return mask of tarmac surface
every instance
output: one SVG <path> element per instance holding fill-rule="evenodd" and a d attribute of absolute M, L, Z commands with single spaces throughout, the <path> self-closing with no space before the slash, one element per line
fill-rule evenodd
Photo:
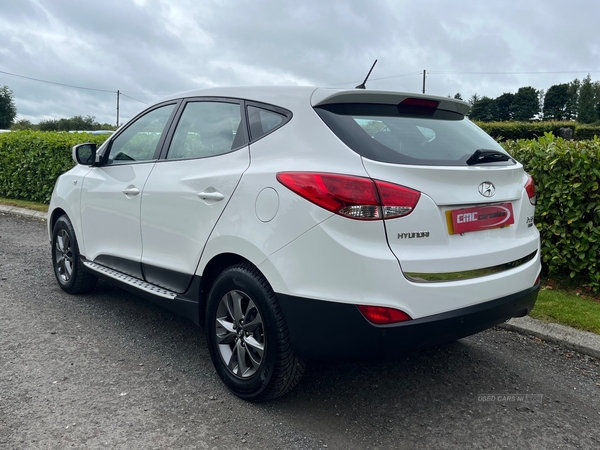
<path fill-rule="evenodd" d="M 27 212 L 20 216 L 0 211 L 0 449 L 25 449 L 102 448 L 135 450 L 174 448 L 181 449 L 381 450 L 394 449 L 600 449 L 600 359 L 570 349 L 575 345 L 588 353 L 590 345 L 585 341 L 568 345 L 567 333 L 544 329 L 546 340 L 533 335 L 536 330 L 519 333 L 496 327 L 450 344 L 424 349 L 402 358 L 378 361 L 310 361 L 298 387 L 283 398 L 257 405 L 237 399 L 221 382 L 210 361 L 204 330 L 183 318 L 101 280 L 94 291 L 86 295 L 68 295 L 59 288 L 53 273 L 44 214 Z"/>
<path fill-rule="evenodd" d="M 596 358 L 600 360 L 600 335 L 579 330 L 558 324 L 542 321 L 527 316 L 522 318 L 514 318 L 505 323 L 500 325 L 500 327 L 526 335 L 533 336 L 543 340 L 555 343 L 562 346 Z M 0 213 L 6 213 L 45 220 L 47 215 L 46 213 L 13 206 L 0 205 Z"/>

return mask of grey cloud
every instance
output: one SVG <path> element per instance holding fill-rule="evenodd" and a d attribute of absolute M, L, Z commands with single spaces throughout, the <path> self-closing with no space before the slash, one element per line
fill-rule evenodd
<path fill-rule="evenodd" d="M 150 0 L 146 1 L 120 0 L 89 1 L 71 0 L 0 0 L 0 70 L 67 84 L 121 92 L 147 103 L 173 92 L 213 85 L 304 83 L 350 87 L 362 80 L 374 59 L 379 61 L 368 85 L 373 88 L 421 91 L 421 70 L 428 69 L 427 93 L 446 95 L 460 91 L 465 98 L 476 92 L 493 97 L 529 85 L 543 90 L 556 83 L 567 82 L 584 74 L 492 74 L 488 72 L 515 72 L 597 70 L 591 78 L 600 78 L 595 22 L 600 5 L 584 0 L 574 0 L 568 5 L 558 0 L 471 1 L 423 0 L 326 1 L 256 0 L 250 3 L 231 0 Z M 14 90 L 19 115 L 34 119 L 91 114 L 103 122 L 115 122 L 115 94 L 57 87 L 0 74 L 0 85 L 6 84 Z M 130 117 L 144 107 L 144 103 L 121 97 L 122 118 Z"/>

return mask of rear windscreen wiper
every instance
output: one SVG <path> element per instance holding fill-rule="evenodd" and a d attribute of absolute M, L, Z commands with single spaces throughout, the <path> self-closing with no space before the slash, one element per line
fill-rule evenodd
<path fill-rule="evenodd" d="M 502 152 L 495 150 L 482 149 L 478 149 L 466 161 L 467 165 L 473 165 L 487 163 L 500 162 L 512 160 L 510 156 Z"/>

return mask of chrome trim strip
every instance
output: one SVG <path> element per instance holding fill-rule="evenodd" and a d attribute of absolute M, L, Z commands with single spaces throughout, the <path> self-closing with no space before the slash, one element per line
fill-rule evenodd
<path fill-rule="evenodd" d="M 101 273 L 120 282 L 124 283 L 156 296 L 172 300 L 176 298 L 178 294 L 158 286 L 146 282 L 134 277 L 90 261 L 82 261 L 85 267 L 93 271 Z"/>
<path fill-rule="evenodd" d="M 459 281 L 472 279 L 490 275 L 512 269 L 520 266 L 534 259 L 537 253 L 537 250 L 532 253 L 522 258 L 509 262 L 495 266 L 479 269 L 459 272 L 439 273 L 426 273 L 404 272 L 404 276 L 410 281 L 417 283 L 437 283 Z"/>

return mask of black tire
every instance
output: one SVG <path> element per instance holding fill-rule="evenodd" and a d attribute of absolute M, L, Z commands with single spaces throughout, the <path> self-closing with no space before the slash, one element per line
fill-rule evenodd
<path fill-rule="evenodd" d="M 79 294 L 89 292 L 95 288 L 97 281 L 97 277 L 85 271 L 81 262 L 78 245 L 73 227 L 68 217 L 64 214 L 56 222 L 53 228 L 52 239 L 52 257 L 54 273 L 61 288 L 66 292 L 70 294 Z"/>
<path fill-rule="evenodd" d="M 232 392 L 241 398 L 256 402 L 270 400 L 284 395 L 296 386 L 303 374 L 306 363 L 294 353 L 291 347 L 288 331 L 282 311 L 270 286 L 262 274 L 252 264 L 240 264 L 227 269 L 218 276 L 210 290 L 207 302 L 206 319 L 207 340 L 212 360 L 220 377 Z"/>

